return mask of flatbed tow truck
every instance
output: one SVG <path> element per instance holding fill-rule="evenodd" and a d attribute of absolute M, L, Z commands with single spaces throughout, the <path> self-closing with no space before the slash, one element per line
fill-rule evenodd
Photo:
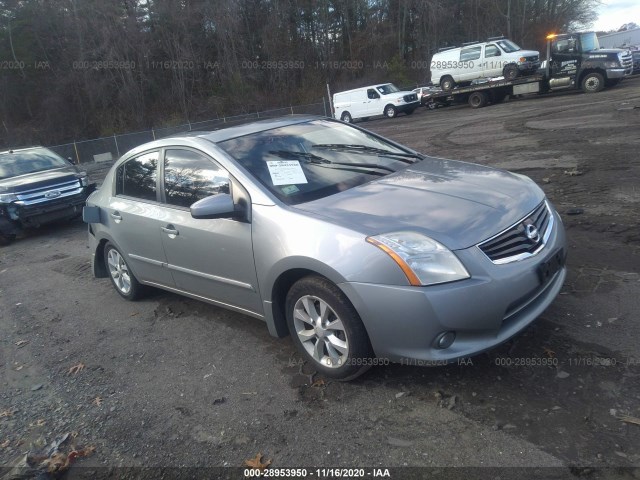
<path fill-rule="evenodd" d="M 500 103 L 507 97 L 535 93 L 541 94 L 561 89 L 580 88 L 586 93 L 594 93 L 617 84 L 626 76 L 631 75 L 633 66 L 630 52 L 618 49 L 600 49 L 595 32 L 559 34 L 547 35 L 547 58 L 536 74 L 511 80 L 501 77 L 494 79 L 487 79 L 481 83 L 458 87 L 448 91 L 435 91 L 423 97 L 422 102 L 429 108 L 456 103 L 467 102 L 473 108 L 480 108 L 490 104 Z"/>

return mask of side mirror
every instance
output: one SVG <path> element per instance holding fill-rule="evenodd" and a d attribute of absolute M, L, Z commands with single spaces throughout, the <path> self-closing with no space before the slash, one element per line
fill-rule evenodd
<path fill-rule="evenodd" d="M 233 218 L 237 216 L 234 203 L 230 194 L 218 194 L 212 196 L 206 197 L 198 201 L 191 205 L 190 210 L 191 216 L 196 219 L 206 219 L 229 218 Z"/>

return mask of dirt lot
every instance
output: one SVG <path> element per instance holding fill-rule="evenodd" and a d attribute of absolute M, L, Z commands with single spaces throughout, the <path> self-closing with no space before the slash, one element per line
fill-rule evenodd
<path fill-rule="evenodd" d="M 76 223 L 31 232 L 0 252 L 0 478 L 29 448 L 38 449 L 63 433 L 74 432 L 68 444 L 96 447 L 95 453 L 71 468 L 69 477 L 111 476 L 121 473 L 175 476 L 177 470 L 124 470 L 120 467 L 238 467 L 261 451 L 277 467 L 542 467 L 546 469 L 506 472 L 501 478 L 534 478 L 640 478 L 640 427 L 624 416 L 640 417 L 640 102 L 640 76 L 594 96 L 570 92 L 540 98 L 530 97 L 476 110 L 464 106 L 420 111 L 391 120 L 375 120 L 359 124 L 428 154 L 483 163 L 524 173 L 539 183 L 562 214 L 570 242 L 568 279 L 559 298 L 530 329 L 510 342 L 463 365 L 431 369 L 396 365 L 375 368 L 351 383 L 331 382 L 312 375 L 287 339 L 273 339 L 260 321 L 161 291 L 141 302 L 124 302 L 107 281 L 91 278 L 84 225 Z M 392 478 L 421 477 L 423 469 L 391 470 Z M 196 470 L 190 474 L 212 478 L 229 472 L 220 470 Z M 459 477 L 463 473 L 429 469 L 433 475 Z M 557 359 L 556 366 L 539 366 L 541 359 Z M 487 470 L 471 470 L 464 474 L 478 473 L 489 479 Z M 85 367 L 74 374 L 69 369 L 80 364 Z"/>

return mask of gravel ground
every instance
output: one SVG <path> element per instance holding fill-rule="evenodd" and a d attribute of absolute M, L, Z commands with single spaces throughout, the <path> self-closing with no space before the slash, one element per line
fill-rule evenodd
<path fill-rule="evenodd" d="M 33 230 L 0 252 L 0 478 L 29 451 L 40 450 L 61 434 L 71 434 L 61 449 L 96 447 L 92 455 L 81 459 L 68 471 L 68 478 L 124 476 L 203 476 L 242 475 L 240 470 L 176 470 L 172 468 L 239 467 L 261 452 L 273 467 L 341 467 L 390 468 L 392 478 L 419 478 L 428 466 L 437 478 L 513 476 L 528 478 L 640 478 L 640 425 L 631 422 L 640 417 L 640 190 L 640 76 L 593 96 L 574 92 L 519 99 L 477 110 L 462 106 L 417 111 L 411 116 L 361 122 L 362 126 L 431 155 L 472 161 L 525 173 L 539 183 L 562 214 L 569 239 L 569 275 L 561 295 L 533 326 L 510 342 L 467 363 L 434 369 L 396 365 L 375 368 L 351 383 L 332 382 L 312 374 L 288 339 L 272 339 L 261 321 L 158 290 L 139 303 L 121 300 L 108 281 L 91 276 L 84 224 L 77 222 Z M 447 467 L 514 467 L 492 474 L 482 469 L 450 472 Z M 96 180 L 105 173 L 94 169 Z"/>

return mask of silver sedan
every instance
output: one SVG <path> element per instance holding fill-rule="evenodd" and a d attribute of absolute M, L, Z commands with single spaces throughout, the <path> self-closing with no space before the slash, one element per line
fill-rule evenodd
<path fill-rule="evenodd" d="M 566 241 L 561 219 L 540 188 L 527 177 L 479 165 L 425 156 L 360 128 L 325 118 L 292 116 L 209 132 L 197 132 L 150 142 L 127 153 L 114 164 L 100 189 L 89 198 L 83 214 L 87 223 L 95 277 L 109 277 L 118 293 L 129 301 L 140 297 L 151 285 L 263 319 L 273 336 L 290 336 L 305 358 L 327 377 L 353 379 L 375 363 L 441 363 L 467 357 L 503 343 L 535 320 L 559 293 L 565 278 Z"/>

